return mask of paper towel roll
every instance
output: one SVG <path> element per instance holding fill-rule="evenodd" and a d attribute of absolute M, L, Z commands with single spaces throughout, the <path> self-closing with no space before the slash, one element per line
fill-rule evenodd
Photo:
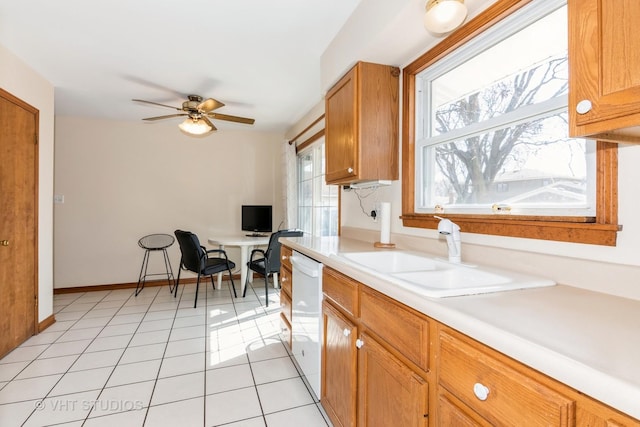
<path fill-rule="evenodd" d="M 380 243 L 386 244 L 390 242 L 390 203 L 386 202 L 382 202 L 380 205 L 380 210 L 379 217 L 381 226 L 380 239 Z"/>

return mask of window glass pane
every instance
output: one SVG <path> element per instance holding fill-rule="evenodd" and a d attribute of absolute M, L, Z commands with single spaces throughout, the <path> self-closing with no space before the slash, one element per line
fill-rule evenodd
<path fill-rule="evenodd" d="M 307 180 L 312 178 L 313 174 L 313 158 L 310 152 L 299 156 L 298 157 L 298 172 L 300 180 Z"/>
<path fill-rule="evenodd" d="M 338 211 L 337 207 L 319 207 L 315 210 L 317 222 L 316 226 L 319 231 L 319 235 L 324 236 L 333 236 L 337 235 L 338 216 Z"/>
<path fill-rule="evenodd" d="M 303 233 L 312 234 L 313 230 L 312 223 L 312 207 L 308 207 L 298 206 L 298 228 L 305 232 Z"/>
<path fill-rule="evenodd" d="M 300 206 L 310 207 L 313 206 L 313 181 L 311 180 L 300 182 L 299 187 L 300 190 L 299 195 L 299 202 Z"/>
<path fill-rule="evenodd" d="M 537 21 L 491 47 L 472 57 L 436 78 L 429 77 L 429 73 L 425 73 L 428 79 L 426 84 L 431 84 L 430 91 L 431 99 L 425 99 L 431 106 L 430 135 L 434 136 L 451 130 L 465 127 L 512 111 L 524 106 L 542 102 L 567 93 L 567 42 L 566 7 L 563 7 Z"/>
<path fill-rule="evenodd" d="M 423 197 L 425 206 L 433 207 L 437 205 L 448 208 L 467 208 L 480 207 L 491 208 L 493 204 L 506 204 L 515 211 L 519 208 L 544 209 L 561 207 L 568 212 L 573 209 L 591 210 L 594 197 L 594 186 L 588 185 L 589 168 L 593 163 L 588 154 L 594 150 L 594 143 L 579 139 L 566 139 L 564 127 L 567 112 L 563 112 L 548 117 L 442 144 L 423 147 L 423 160 L 429 172 L 423 175 L 425 193 Z"/>
<path fill-rule="evenodd" d="M 322 188 L 322 196 L 321 205 L 324 206 L 334 206 L 334 207 L 338 205 L 338 191 L 339 187 L 334 185 L 329 186 L 325 185 Z"/>
<path fill-rule="evenodd" d="M 420 137 L 416 142 L 416 208 L 429 213 L 440 207 L 451 213 L 492 213 L 499 204 L 502 212 L 538 215 L 595 216 L 595 143 L 568 137 L 567 92 L 567 6 L 554 1 L 556 10 L 535 3 L 486 32 L 458 51 L 421 72 L 417 86 L 416 133 Z"/>
<path fill-rule="evenodd" d="M 318 143 L 298 155 L 298 195 L 298 221 L 299 227 L 309 234 L 320 236 L 328 236 L 337 235 L 338 221 L 338 187 L 325 185 L 324 164 L 324 143 Z"/>

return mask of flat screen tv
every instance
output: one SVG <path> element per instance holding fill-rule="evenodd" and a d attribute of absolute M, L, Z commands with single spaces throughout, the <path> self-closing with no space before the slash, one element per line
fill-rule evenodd
<path fill-rule="evenodd" d="M 272 205 L 242 205 L 241 226 L 242 230 L 251 232 L 250 236 L 261 236 L 261 233 L 270 233 L 272 230 Z"/>

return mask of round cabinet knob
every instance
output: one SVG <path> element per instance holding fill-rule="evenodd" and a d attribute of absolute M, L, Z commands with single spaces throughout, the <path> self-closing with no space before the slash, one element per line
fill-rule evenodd
<path fill-rule="evenodd" d="M 350 336 L 351 332 L 351 330 L 346 328 L 343 331 L 343 335 L 346 337 Z"/>
<path fill-rule="evenodd" d="M 354 169 L 351 167 L 350 166 L 347 170 L 348 173 L 351 174 L 353 173 Z"/>
<path fill-rule="evenodd" d="M 479 400 L 484 401 L 488 398 L 489 392 L 489 388 L 480 383 L 475 383 L 473 389 L 475 395 Z"/>
<path fill-rule="evenodd" d="M 9 246 L 9 240 L 1 240 L 0 242 L 0 246 Z"/>
<path fill-rule="evenodd" d="M 286 260 L 287 258 L 286 254 L 285 256 L 284 254 L 281 258 L 283 259 L 281 260 Z"/>
<path fill-rule="evenodd" d="M 576 106 L 576 112 L 579 114 L 585 114 L 592 110 L 592 104 L 590 100 L 581 100 Z"/>
<path fill-rule="evenodd" d="M 285 276 L 281 278 L 281 282 L 286 282 L 287 281 L 287 277 Z"/>
<path fill-rule="evenodd" d="M 361 347 L 365 344 L 364 343 L 361 339 L 357 339 L 355 344 L 358 349 L 363 348 Z"/>

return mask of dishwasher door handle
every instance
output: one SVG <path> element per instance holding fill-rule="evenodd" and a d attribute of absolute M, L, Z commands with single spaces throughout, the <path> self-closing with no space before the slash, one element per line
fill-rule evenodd
<path fill-rule="evenodd" d="M 307 276 L 315 278 L 319 276 L 319 269 L 320 263 L 312 262 L 307 261 L 293 255 L 289 258 L 295 270 L 301 272 Z"/>

